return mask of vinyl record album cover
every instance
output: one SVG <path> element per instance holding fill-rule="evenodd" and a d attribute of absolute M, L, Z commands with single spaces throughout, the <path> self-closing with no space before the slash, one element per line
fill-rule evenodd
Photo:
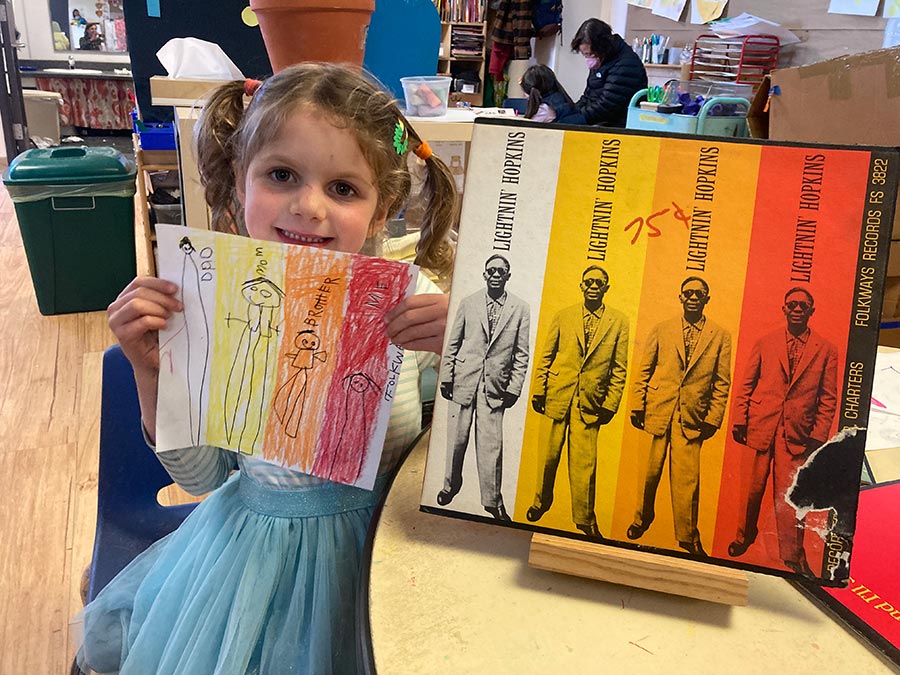
<path fill-rule="evenodd" d="M 848 586 L 840 589 L 815 586 L 804 580 L 795 584 L 828 609 L 851 629 L 870 642 L 889 659 L 900 666 L 900 581 L 893 563 L 900 552 L 900 534 L 895 527 L 884 527 L 886 523 L 897 523 L 900 519 L 900 481 L 866 486 L 861 490 L 858 513 L 858 524 L 854 541 L 854 560 Z"/>
<path fill-rule="evenodd" d="M 848 577 L 884 281 L 896 194 L 899 155 L 891 149 L 804 145 L 694 136 L 663 136 L 597 128 L 552 127 L 528 122 L 477 120 L 473 133 L 448 321 L 421 504 L 422 510 L 779 574 L 804 576 L 825 585 L 842 586 Z"/>

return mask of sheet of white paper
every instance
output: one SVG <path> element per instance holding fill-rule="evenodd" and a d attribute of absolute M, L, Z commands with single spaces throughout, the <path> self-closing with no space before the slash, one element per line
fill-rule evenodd
<path fill-rule="evenodd" d="M 727 0 L 691 0 L 691 24 L 706 24 L 719 18 L 727 5 Z"/>
<path fill-rule="evenodd" d="M 872 392 L 872 409 L 900 415 L 900 352 L 879 352 L 876 357 L 875 373 Z"/>
<path fill-rule="evenodd" d="M 900 17 L 900 0 L 884 0 L 884 4 L 881 16 L 888 18 L 895 18 Z"/>
<path fill-rule="evenodd" d="M 651 9 L 654 3 L 654 0 L 627 0 L 627 4 L 638 7 Z"/>
<path fill-rule="evenodd" d="M 876 361 L 866 441 L 866 451 L 900 447 L 900 352 L 879 352 L 876 357 Z"/>
<path fill-rule="evenodd" d="M 896 18 L 890 18 L 886 23 L 882 48 L 888 48 L 900 45 L 900 17 Z"/>
<path fill-rule="evenodd" d="M 890 448 L 900 448 L 900 414 L 894 414 L 878 408 L 873 405 L 870 412 L 866 436 L 866 451 L 879 450 Z"/>
<path fill-rule="evenodd" d="M 721 37 L 729 37 L 758 34 L 770 34 L 778 37 L 781 45 L 793 44 L 800 41 L 799 37 L 779 24 L 747 13 L 743 13 L 735 17 L 723 19 L 710 23 L 710 29 L 717 35 Z"/>
<path fill-rule="evenodd" d="M 828 11 L 830 13 L 869 16 L 875 16 L 880 0 L 830 0 Z"/>
<path fill-rule="evenodd" d="M 157 225 L 159 276 L 178 284 L 185 311 L 175 314 L 160 335 L 160 374 L 157 423 L 157 451 L 207 444 L 225 448 L 332 480 L 368 488 L 374 484 L 403 350 L 389 342 L 383 329 L 383 314 L 414 291 L 418 268 L 406 263 L 262 241 L 173 225 Z"/>
<path fill-rule="evenodd" d="M 684 8 L 686 0 L 654 0 L 651 10 L 654 15 L 660 16 L 675 21 L 679 21 Z"/>

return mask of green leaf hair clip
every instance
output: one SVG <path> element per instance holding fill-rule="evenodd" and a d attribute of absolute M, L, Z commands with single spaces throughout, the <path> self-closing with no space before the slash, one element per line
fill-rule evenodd
<path fill-rule="evenodd" d="M 409 142 L 408 133 L 404 124 L 402 121 L 398 121 L 395 126 L 393 138 L 393 145 L 398 155 L 404 155 L 407 151 Z"/>

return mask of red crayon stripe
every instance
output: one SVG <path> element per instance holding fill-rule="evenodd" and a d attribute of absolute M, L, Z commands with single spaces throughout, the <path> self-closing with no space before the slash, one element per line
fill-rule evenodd
<path fill-rule="evenodd" d="M 358 257 L 353 260 L 352 278 L 348 291 L 348 306 L 337 350 L 335 367 L 326 400 L 327 417 L 322 423 L 312 474 L 343 483 L 356 483 L 366 460 L 372 434 L 375 428 L 388 374 L 386 364 L 388 341 L 384 325 L 384 314 L 401 300 L 410 282 L 411 267 L 377 258 Z"/>

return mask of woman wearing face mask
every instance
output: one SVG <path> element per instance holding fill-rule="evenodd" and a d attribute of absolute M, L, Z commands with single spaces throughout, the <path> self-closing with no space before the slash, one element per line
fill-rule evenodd
<path fill-rule="evenodd" d="M 577 31 L 571 43 L 571 50 L 584 56 L 589 72 L 585 91 L 575 106 L 584 115 L 588 124 L 625 128 L 628 104 L 636 91 L 647 87 L 647 75 L 643 64 L 638 56 L 618 34 L 614 34 L 608 24 L 594 17 L 585 21 Z"/>

